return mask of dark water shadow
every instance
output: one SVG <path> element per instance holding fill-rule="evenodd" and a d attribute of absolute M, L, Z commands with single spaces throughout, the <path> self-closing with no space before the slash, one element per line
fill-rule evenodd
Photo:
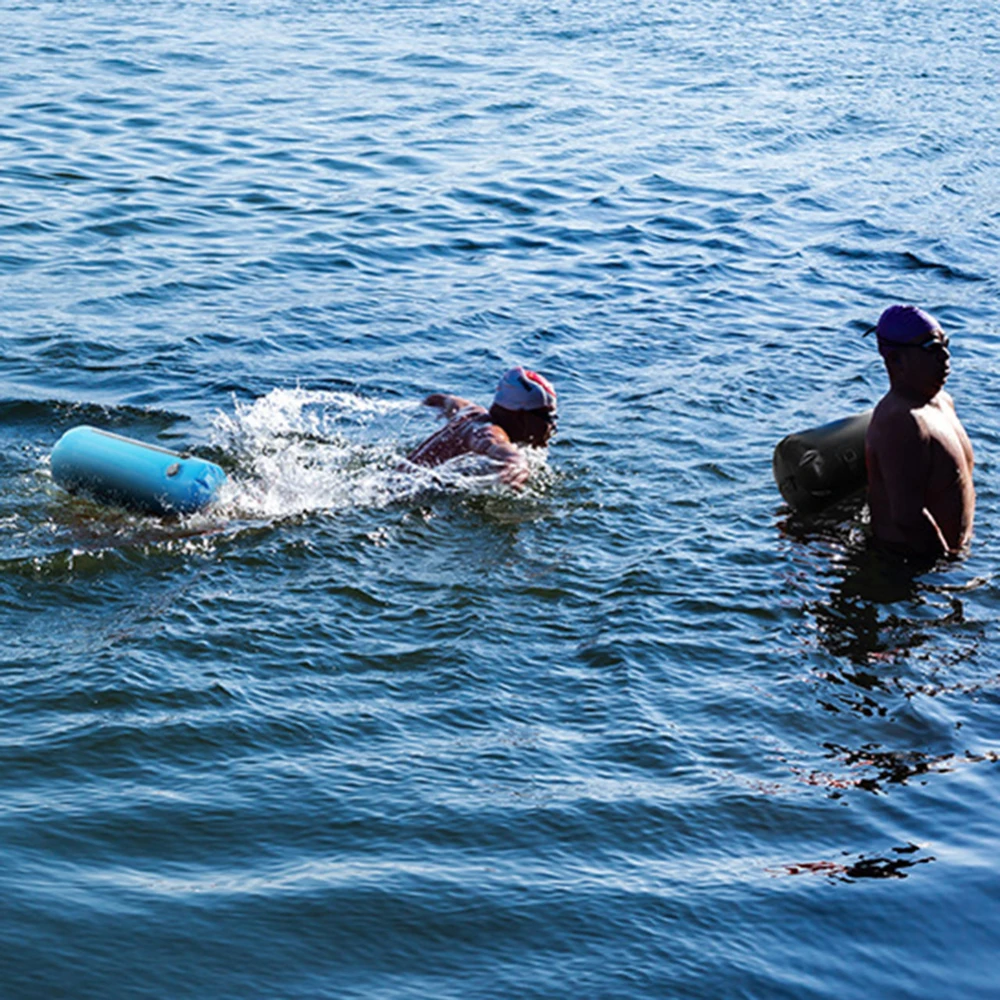
<path fill-rule="evenodd" d="M 844 852 L 842 860 L 827 859 L 784 864 L 778 868 L 767 869 L 770 875 L 777 876 L 793 876 L 810 875 L 824 877 L 831 881 L 853 883 L 861 880 L 882 879 L 905 879 L 909 874 L 908 869 L 938 860 L 932 855 L 917 856 L 922 849 L 917 845 L 910 843 L 891 848 L 887 855 L 872 856 L 860 854 L 849 860 L 849 852 Z"/>
<path fill-rule="evenodd" d="M 964 595 L 989 582 L 981 577 L 953 583 L 958 562 L 906 559 L 880 549 L 869 541 L 864 497 L 860 495 L 809 517 L 791 514 L 778 526 L 784 535 L 808 547 L 818 584 L 801 604 L 803 615 L 815 625 L 808 637 L 830 656 L 809 672 L 818 685 L 816 702 L 824 712 L 844 720 L 819 729 L 818 755 L 809 765 L 791 767 L 799 781 L 838 799 L 857 790 L 879 795 L 967 766 L 998 761 L 996 755 L 970 752 L 947 744 L 955 734 L 933 725 L 910 745 L 901 744 L 900 728 L 919 733 L 909 722 L 915 699 L 948 696 L 971 697 L 1000 678 L 981 676 L 975 667 L 985 640 L 985 625 L 968 617 Z M 839 867 L 840 874 L 851 879 L 895 876 L 904 866 L 864 858 L 853 865 Z"/>
<path fill-rule="evenodd" d="M 867 530 L 867 510 L 862 493 L 812 515 L 791 514 L 777 526 L 784 535 L 823 554 L 815 562 L 818 581 L 828 581 L 822 597 L 803 602 L 803 610 L 815 623 L 818 642 L 830 655 L 847 662 L 846 672 L 863 691 L 878 689 L 882 665 L 896 662 L 926 644 L 936 634 L 969 631 L 962 595 L 988 582 L 980 577 L 958 585 L 944 582 L 944 572 L 954 572 L 955 561 L 905 558 L 874 545 Z"/>

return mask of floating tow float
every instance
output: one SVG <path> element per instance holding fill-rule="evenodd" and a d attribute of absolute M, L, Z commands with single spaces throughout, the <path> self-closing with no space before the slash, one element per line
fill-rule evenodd
<path fill-rule="evenodd" d="M 774 477 L 783 498 L 794 509 L 803 513 L 814 512 L 865 487 L 868 481 L 865 460 L 865 436 L 873 411 L 868 411 L 787 436 L 776 445 L 773 457 Z"/>
<path fill-rule="evenodd" d="M 227 476 L 221 467 L 209 461 L 175 452 L 89 426 L 79 426 L 66 432 L 55 445 L 51 455 L 51 470 L 54 481 L 70 493 L 84 495 L 99 502 L 155 515 L 187 514 L 202 510 L 215 500 Z"/>

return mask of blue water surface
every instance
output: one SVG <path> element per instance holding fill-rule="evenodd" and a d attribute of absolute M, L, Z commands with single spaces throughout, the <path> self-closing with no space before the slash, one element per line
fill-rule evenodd
<path fill-rule="evenodd" d="M 0 998 L 30 998 L 793 998 L 803 1000 L 996 996 L 1000 908 L 1000 712 L 997 457 L 1000 218 L 1000 14 L 991 3 L 582 1 L 250 0 L 0 0 Z M 927 307 L 953 337 L 952 391 L 977 451 L 978 526 L 969 556 L 922 574 L 901 573 L 865 549 L 863 504 L 852 500 L 816 518 L 791 516 L 771 479 L 771 450 L 782 435 L 868 408 L 886 388 L 883 368 L 864 330 L 896 300 Z M 419 399 L 438 389 L 487 403 L 500 372 L 517 362 L 542 371 L 560 390 L 560 433 L 521 494 L 459 468 L 421 477 L 399 472 L 400 459 L 437 425 Z M 50 480 L 48 454 L 62 432 L 83 422 L 216 460 L 230 475 L 218 506 L 179 521 L 140 517 L 67 496 Z"/>

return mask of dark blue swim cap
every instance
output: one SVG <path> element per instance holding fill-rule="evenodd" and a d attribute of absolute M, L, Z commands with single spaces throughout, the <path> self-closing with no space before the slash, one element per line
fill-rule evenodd
<path fill-rule="evenodd" d="M 925 340 L 941 329 L 940 325 L 931 315 L 912 305 L 893 305 L 884 310 L 875 329 L 878 339 L 885 343 L 903 345 Z"/>

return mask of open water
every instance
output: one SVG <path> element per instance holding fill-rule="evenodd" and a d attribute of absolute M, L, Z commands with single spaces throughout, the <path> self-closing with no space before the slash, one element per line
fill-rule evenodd
<path fill-rule="evenodd" d="M 276 998 L 988 998 L 1000 994 L 1000 608 L 996 401 L 1000 392 L 1000 15 L 994 2 L 557 0 L 240 0 L 0 0 L 0 998 Z M 977 451 L 978 522 L 970 556 L 919 576 L 893 574 L 865 551 L 859 502 L 811 520 L 789 517 L 770 477 L 771 449 L 782 435 L 866 408 L 884 391 L 884 372 L 865 330 L 891 301 L 912 301 L 936 313 L 954 339 L 952 389 Z M 560 434 L 521 496 L 456 470 L 419 480 L 395 472 L 400 456 L 436 426 L 419 398 L 444 389 L 487 403 L 500 372 L 518 361 L 545 373 L 561 392 Z M 86 422 L 221 461 L 232 483 L 215 511 L 175 523 L 123 514 L 65 496 L 50 480 L 47 455 L 60 433 Z"/>

